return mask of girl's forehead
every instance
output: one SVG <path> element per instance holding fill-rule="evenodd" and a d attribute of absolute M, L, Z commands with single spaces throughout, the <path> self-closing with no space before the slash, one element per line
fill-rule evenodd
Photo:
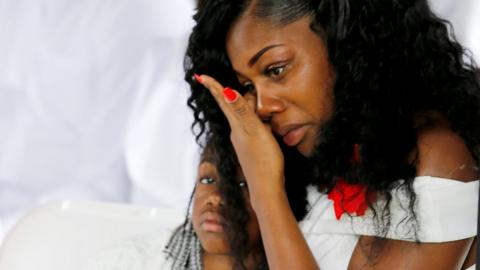
<path fill-rule="evenodd" d="M 203 161 L 210 162 L 216 164 L 218 157 L 218 155 L 216 151 L 212 145 L 208 144 L 207 144 L 201 153 L 200 162 L 205 162 Z"/>
<path fill-rule="evenodd" d="M 205 155 L 201 157 L 200 164 L 205 163 L 210 163 L 215 166 L 216 166 L 216 158 L 214 156 L 210 155 Z"/>
<path fill-rule="evenodd" d="M 214 160 L 205 159 L 200 162 L 199 169 L 199 177 L 206 176 L 201 174 L 214 174 L 209 176 L 218 178 L 214 180 L 221 181 L 217 166 Z M 242 170 L 240 166 L 238 166 L 234 176 L 234 180 L 237 182 L 242 182 L 246 180 Z"/>
<path fill-rule="evenodd" d="M 207 170 L 211 171 L 212 170 L 217 170 L 217 167 L 215 163 L 211 160 L 202 160 L 199 165 L 199 168 L 200 172 Z"/>

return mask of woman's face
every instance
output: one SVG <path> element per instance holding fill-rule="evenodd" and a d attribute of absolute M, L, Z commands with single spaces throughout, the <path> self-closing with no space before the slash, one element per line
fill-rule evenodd
<path fill-rule="evenodd" d="M 192 216 L 194 229 L 205 252 L 212 254 L 230 254 L 229 246 L 225 232 L 225 224 L 224 219 L 220 213 L 220 207 L 222 200 L 219 191 L 219 181 L 221 181 L 216 167 L 212 160 L 204 159 L 199 166 L 196 187 L 193 202 L 193 209 Z M 243 193 L 245 197 L 247 210 L 250 217 L 247 226 L 249 237 L 249 245 L 252 249 L 260 242 L 260 233 L 257 220 L 249 201 L 248 194 L 248 189 L 242 173 L 238 178 L 238 191 Z"/>
<path fill-rule="evenodd" d="M 286 145 L 297 148 L 299 152 L 306 156 L 310 155 L 321 138 L 322 126 L 331 116 L 334 109 L 334 99 L 333 95 L 334 73 L 328 59 L 328 55 L 323 40 L 310 29 L 311 18 L 303 18 L 284 26 L 275 26 L 267 21 L 257 19 L 249 15 L 245 15 L 233 24 L 227 36 L 226 45 L 228 56 L 240 82 L 245 88 L 250 90 L 246 95 L 256 96 L 256 111 L 260 118 L 268 122 L 276 136 L 280 137 Z"/>

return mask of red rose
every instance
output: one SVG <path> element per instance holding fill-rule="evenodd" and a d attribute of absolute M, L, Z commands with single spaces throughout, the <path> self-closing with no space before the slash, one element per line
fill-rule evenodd
<path fill-rule="evenodd" d="M 330 191 L 328 195 L 328 199 L 332 200 L 334 204 L 334 209 L 337 220 L 339 220 L 343 213 L 347 212 L 350 215 L 354 215 L 359 216 L 364 215 L 366 210 L 368 206 L 367 197 L 367 189 L 365 186 L 358 184 L 353 185 L 346 182 L 344 178 L 339 178 L 334 188 Z M 370 201 L 372 201 L 372 196 L 368 196 Z"/>

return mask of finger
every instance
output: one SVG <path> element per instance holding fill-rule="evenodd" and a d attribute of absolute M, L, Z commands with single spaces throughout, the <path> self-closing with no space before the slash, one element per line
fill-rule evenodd
<path fill-rule="evenodd" d="M 233 113 L 236 118 L 240 124 L 234 127 L 232 125 L 232 131 L 234 131 L 236 127 L 243 128 L 244 132 L 248 134 L 255 134 L 259 129 L 262 125 L 262 123 L 252 107 L 251 108 L 247 100 L 236 91 L 227 87 L 224 92 L 225 99 Z"/>
<path fill-rule="evenodd" d="M 259 121 L 260 122 L 262 122 L 256 111 L 256 108 L 257 100 L 256 96 L 250 93 L 248 93 L 244 95 L 244 97 L 248 106 L 252 112 L 253 112 L 255 116 Z"/>
<path fill-rule="evenodd" d="M 234 119 L 235 117 L 231 111 L 228 107 L 223 94 L 223 90 L 225 89 L 220 83 L 213 78 L 207 75 L 195 75 L 196 80 L 208 89 L 216 101 L 220 108 L 223 112 L 230 124 L 232 124 L 232 121 L 236 121 Z"/>
<path fill-rule="evenodd" d="M 255 112 L 256 110 L 256 105 L 257 99 L 256 101 L 256 96 L 250 93 L 246 93 L 244 96 L 245 100 L 246 98 L 247 103 L 251 109 L 251 110 Z"/>
<path fill-rule="evenodd" d="M 202 75 L 201 78 L 202 82 L 212 93 L 227 117 L 229 122 L 232 129 L 233 130 L 238 127 L 242 127 L 248 131 L 252 131 L 257 127 L 261 126 L 261 122 L 254 112 L 251 108 L 247 100 L 241 95 L 236 91 L 228 87 L 224 88 L 214 79 L 206 75 Z"/>
<path fill-rule="evenodd" d="M 256 112 L 257 100 L 257 99 L 256 95 L 250 93 L 246 93 L 244 96 L 244 97 L 252 111 L 254 111 L 259 120 L 262 122 L 265 129 L 266 130 L 271 133 L 272 133 L 272 130 L 269 123 L 267 122 L 261 121 L 261 119 Z"/>

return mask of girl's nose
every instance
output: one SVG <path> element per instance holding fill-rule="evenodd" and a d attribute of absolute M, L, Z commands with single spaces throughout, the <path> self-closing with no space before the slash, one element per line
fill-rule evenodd
<path fill-rule="evenodd" d="M 222 199 L 218 191 L 218 189 L 215 189 L 208 194 L 207 203 L 215 207 L 219 207 L 222 203 Z"/>

